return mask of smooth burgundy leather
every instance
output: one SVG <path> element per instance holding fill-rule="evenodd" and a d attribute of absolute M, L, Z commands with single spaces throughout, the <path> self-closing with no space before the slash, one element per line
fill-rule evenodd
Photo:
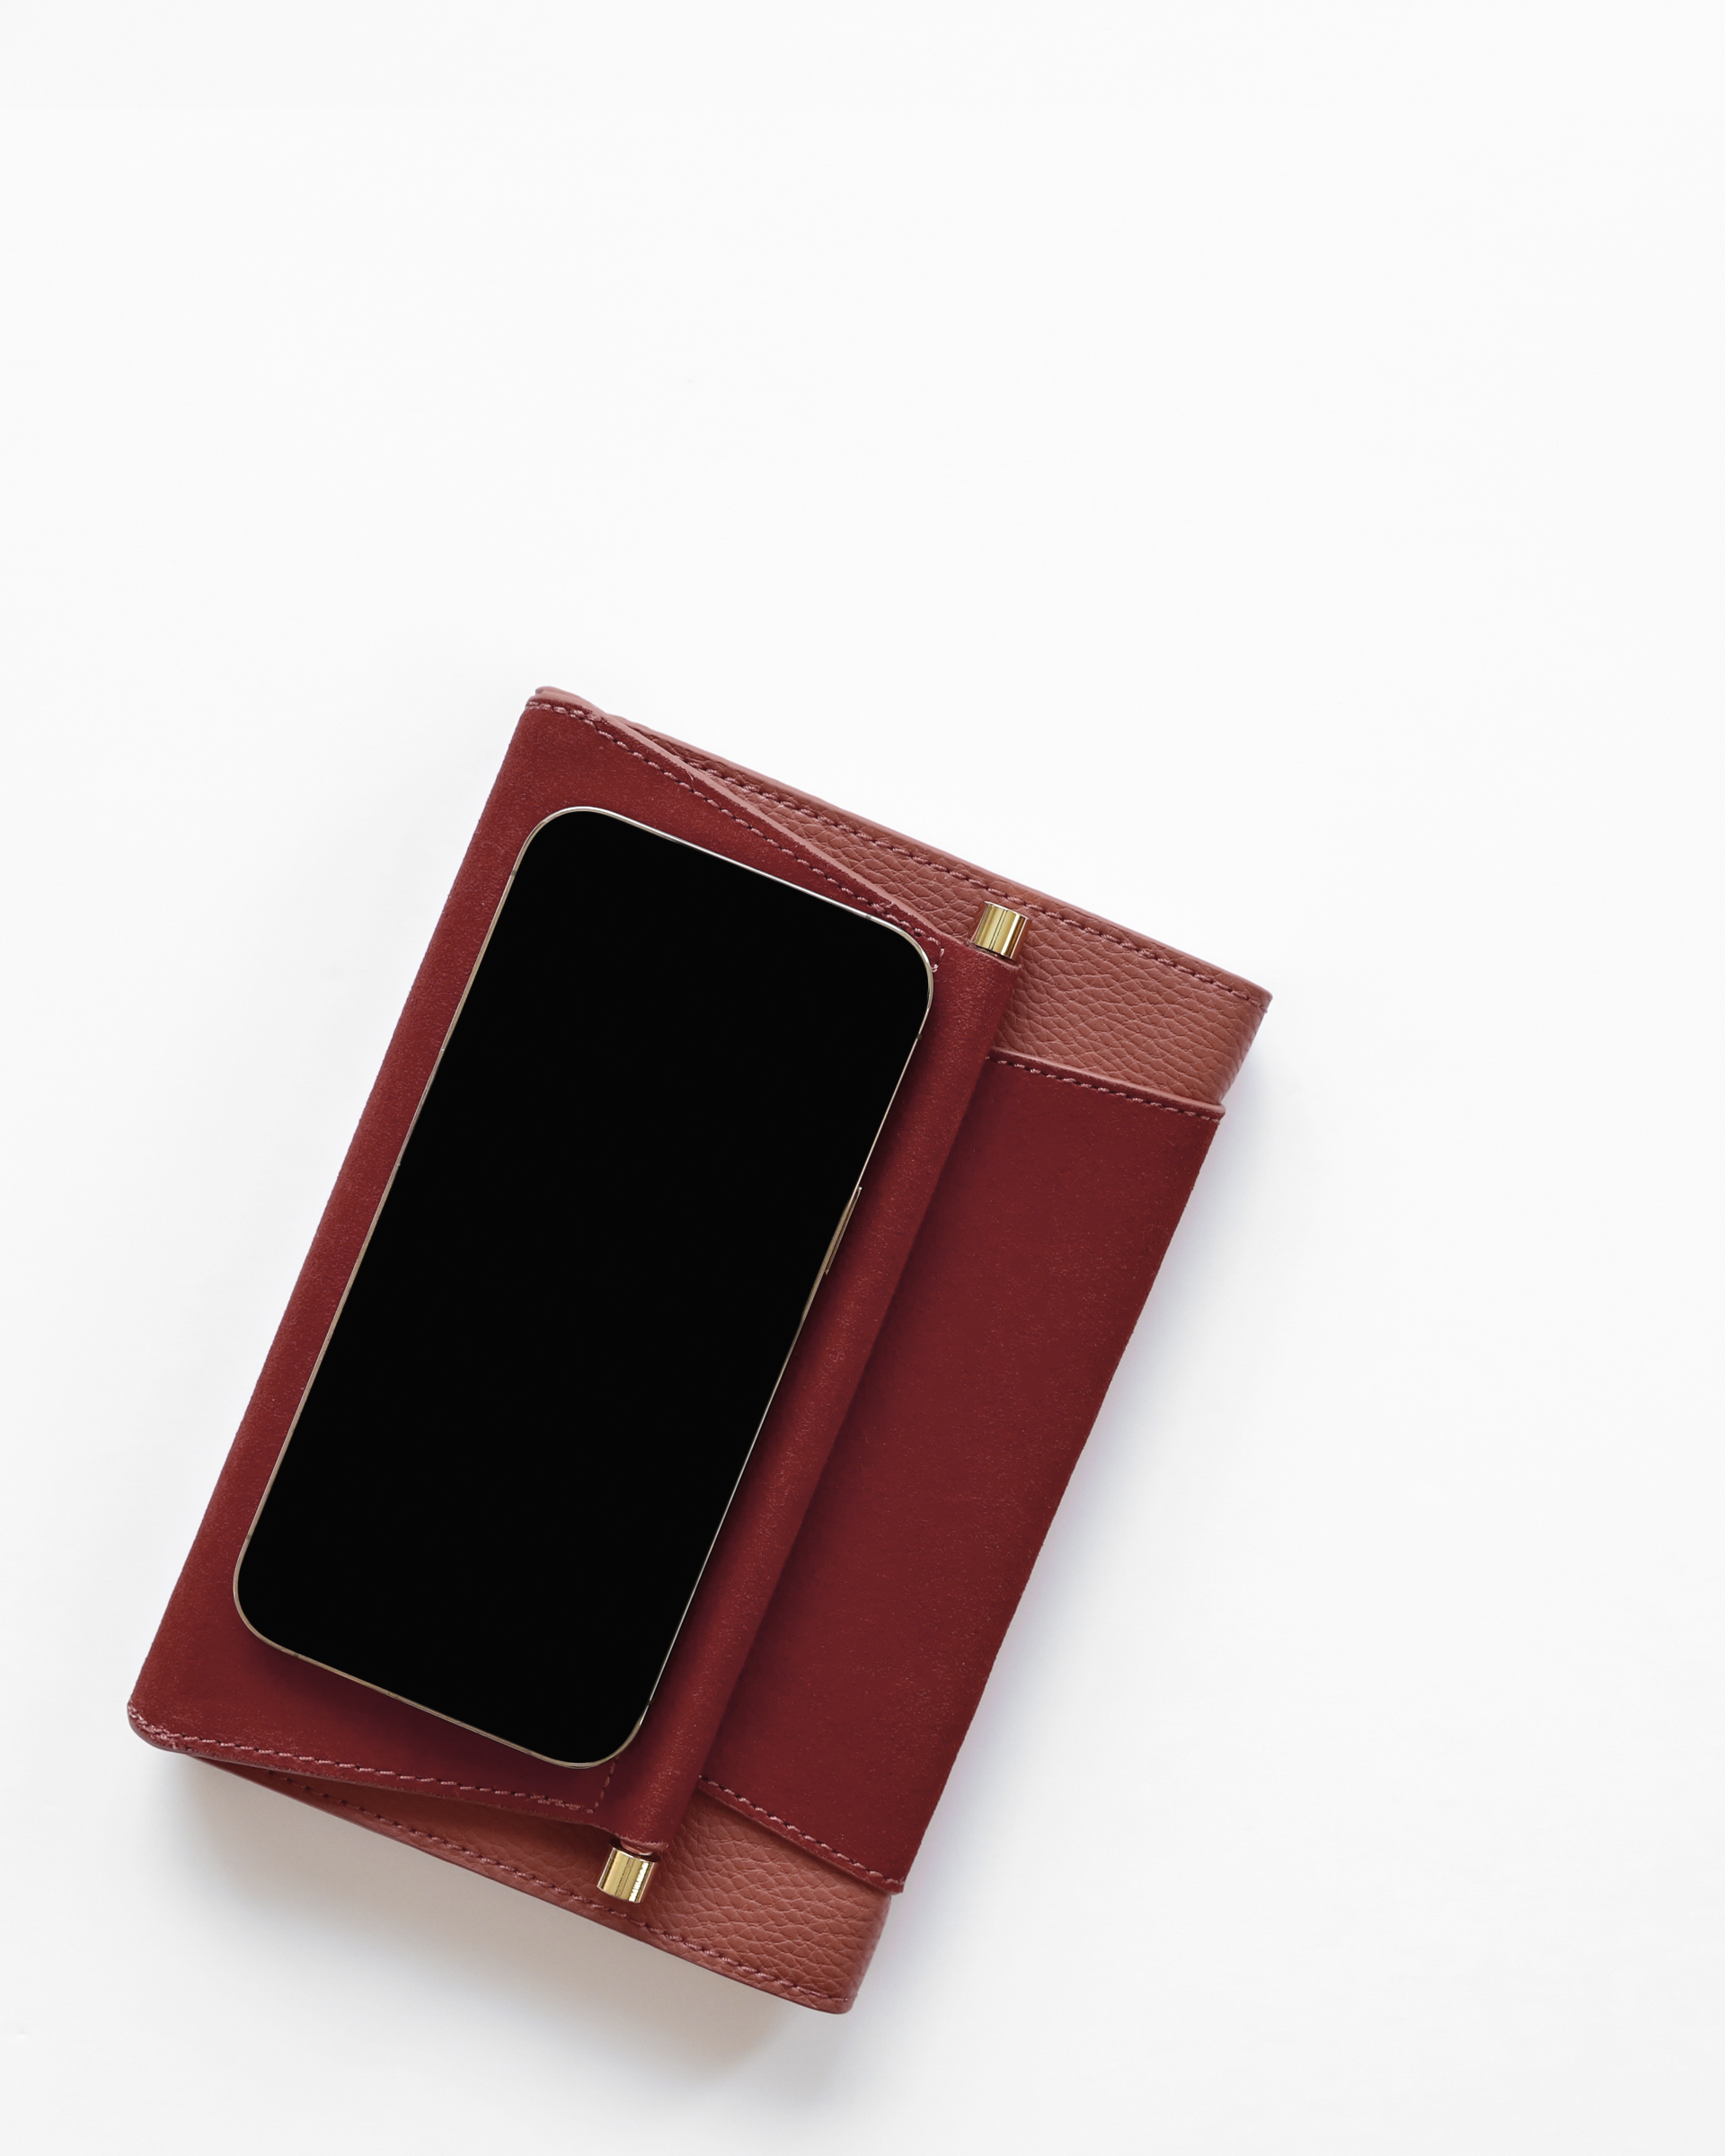
<path fill-rule="evenodd" d="M 845 2010 L 919 1841 L 1057 1501 L 1165 1248 L 1266 999 L 1249 984 L 552 691 L 531 700 L 443 915 L 245 1419 L 133 1699 L 133 1723 L 151 1743 L 200 1754 L 802 2004 Z M 597 1770 L 560 1770 L 279 1653 L 247 1632 L 232 1603 L 232 1568 L 518 852 L 544 816 L 583 801 L 609 808 L 895 919 L 922 941 L 936 971 L 932 1014 L 840 1254 L 810 1316 L 645 1727 L 621 1759 Z M 645 1912 L 625 1912 L 589 1892 L 610 1838 L 666 1856 Z M 1020 968 L 977 952 L 964 939 L 987 896 L 1031 915 Z"/>

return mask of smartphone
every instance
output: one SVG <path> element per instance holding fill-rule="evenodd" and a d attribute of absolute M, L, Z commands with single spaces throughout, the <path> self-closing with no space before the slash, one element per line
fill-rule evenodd
<path fill-rule="evenodd" d="M 603 809 L 572 807 L 539 825 L 520 855 L 236 1567 L 234 1595 L 244 1622 L 267 1643 L 561 1766 L 596 1765 L 621 1752 L 640 1727 L 802 1322 L 848 1220 L 861 1179 L 929 1010 L 933 975 L 920 945 L 894 924 Z"/>

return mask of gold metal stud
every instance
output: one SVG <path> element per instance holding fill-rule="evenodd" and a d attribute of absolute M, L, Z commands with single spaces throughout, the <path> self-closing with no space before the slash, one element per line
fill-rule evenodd
<path fill-rule="evenodd" d="M 637 1904 L 642 1900 L 656 1869 L 656 1860 L 637 1854 L 620 1846 L 614 1846 L 597 1881 L 598 1890 L 611 1897 L 630 1904 Z"/>
<path fill-rule="evenodd" d="M 1001 906 L 990 904 L 983 909 L 970 939 L 973 945 L 1009 961 L 1015 957 L 1028 923 L 1025 915 Z"/>

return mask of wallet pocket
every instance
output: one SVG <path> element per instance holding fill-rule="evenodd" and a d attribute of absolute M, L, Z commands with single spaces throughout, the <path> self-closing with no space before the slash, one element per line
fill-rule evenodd
<path fill-rule="evenodd" d="M 1219 1120 L 1219 1112 L 998 1051 L 990 1056 L 865 1374 L 702 1777 L 702 1789 L 885 1891 L 901 1887 L 1032 1566 Z"/>

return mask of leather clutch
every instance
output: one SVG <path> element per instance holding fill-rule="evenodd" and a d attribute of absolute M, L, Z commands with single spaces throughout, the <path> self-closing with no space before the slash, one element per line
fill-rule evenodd
<path fill-rule="evenodd" d="M 444 911 L 128 1710 L 137 1731 L 754 1987 L 829 2013 L 848 2009 L 909 1869 L 1055 1510 L 1161 1262 L 1269 997 L 1244 980 L 552 689 L 529 700 Z M 641 1734 L 615 1761 L 563 1770 L 269 1648 L 241 1622 L 231 1593 L 234 1566 L 522 845 L 545 816 L 579 803 L 604 808 L 898 922 L 927 951 L 936 984 L 929 1019 L 829 1278 L 809 1315 Z M 986 906 L 1024 916 L 1016 960 L 970 941 Z M 617 1850 L 654 1864 L 638 1904 L 599 1888 Z M 600 1524 L 571 1521 L 571 1562 Z"/>

